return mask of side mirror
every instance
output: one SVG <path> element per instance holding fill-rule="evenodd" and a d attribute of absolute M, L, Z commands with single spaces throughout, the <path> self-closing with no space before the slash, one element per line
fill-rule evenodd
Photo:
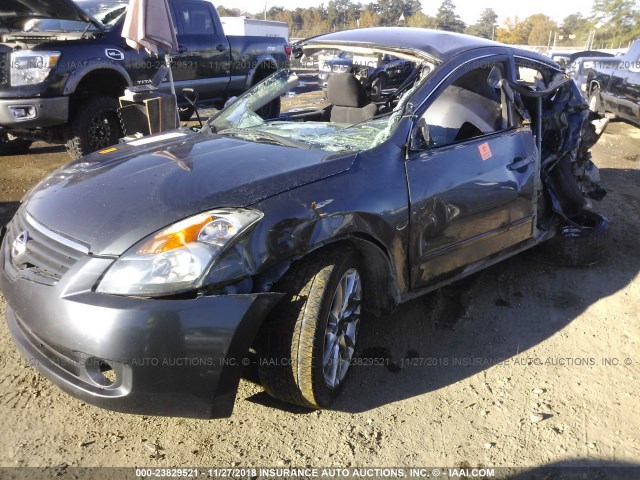
<path fill-rule="evenodd" d="M 414 126 L 411 134 L 411 138 L 410 147 L 412 151 L 421 151 L 426 149 L 430 146 L 431 140 L 428 126 L 425 118 L 421 117 Z"/>

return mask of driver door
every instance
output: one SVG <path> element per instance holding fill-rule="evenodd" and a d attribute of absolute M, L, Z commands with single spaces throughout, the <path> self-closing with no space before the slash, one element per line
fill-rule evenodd
<path fill-rule="evenodd" d="M 531 238 L 534 218 L 534 178 L 536 166 L 535 145 L 530 128 L 513 128 L 512 109 L 501 90 L 491 85 L 489 75 L 492 70 L 504 76 L 508 69 L 507 59 L 503 61 L 487 62 L 477 68 L 467 68 L 451 77 L 431 98 L 417 123 L 426 124 L 427 137 L 420 148 L 409 155 L 406 166 L 410 197 L 410 259 L 412 288 L 417 289 L 432 285 L 463 272 L 469 265 Z"/>

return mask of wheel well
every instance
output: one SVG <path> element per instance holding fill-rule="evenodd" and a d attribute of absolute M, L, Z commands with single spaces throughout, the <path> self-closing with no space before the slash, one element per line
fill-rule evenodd
<path fill-rule="evenodd" d="M 267 62 L 263 62 L 257 67 L 252 80 L 252 85 L 254 85 L 265 78 L 277 71 L 277 66 L 271 63 Z"/>
<path fill-rule="evenodd" d="M 83 99 L 88 97 L 105 96 L 116 98 L 121 96 L 128 84 L 126 80 L 118 73 L 112 70 L 106 69 L 99 69 L 88 73 L 80 82 L 76 88 L 73 97 Z"/>
<path fill-rule="evenodd" d="M 356 252 L 361 259 L 362 275 L 364 286 L 367 293 L 365 297 L 365 308 L 376 316 L 392 313 L 398 303 L 399 293 L 394 277 L 392 265 L 385 247 L 375 239 L 363 234 L 330 242 L 310 252 L 298 260 L 303 260 L 309 255 L 321 255 L 329 250 L 350 248 Z"/>

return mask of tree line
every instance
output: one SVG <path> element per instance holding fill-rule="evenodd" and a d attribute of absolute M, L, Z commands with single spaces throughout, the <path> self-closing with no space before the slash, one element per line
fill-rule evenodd
<path fill-rule="evenodd" d="M 540 13 L 524 18 L 506 18 L 501 26 L 497 23 L 498 15 L 492 8 L 485 9 L 474 24 L 466 25 L 457 13 L 453 0 L 444 0 L 434 16 L 423 13 L 420 0 L 379 0 L 365 5 L 349 0 L 331 0 L 316 7 L 289 9 L 273 6 L 262 12 L 244 12 L 237 8 L 217 7 L 220 16 L 235 16 L 282 21 L 289 24 L 291 38 L 303 38 L 339 30 L 379 26 L 401 26 L 430 28 L 465 33 L 510 44 L 530 45 L 583 46 L 591 38 L 593 48 L 614 48 L 625 47 L 633 40 L 640 38 L 640 9 L 635 0 L 595 0 L 591 13 L 588 17 L 578 13 L 567 16 L 559 24 L 547 15 Z"/>

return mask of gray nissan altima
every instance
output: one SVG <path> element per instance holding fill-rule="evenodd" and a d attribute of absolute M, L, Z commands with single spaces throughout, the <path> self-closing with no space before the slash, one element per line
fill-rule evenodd
<path fill-rule="evenodd" d="M 547 57 L 479 38 L 425 29 L 374 28 L 333 33 L 301 41 L 293 51 L 298 58 L 328 49 L 342 50 L 373 64 L 390 55 L 413 63 L 414 69 L 400 86 L 372 95 L 363 81 L 351 72 L 332 75 L 324 99 L 301 91 L 300 77 L 284 69 L 267 78 L 211 118 L 198 132 L 185 128 L 119 144 L 83 158 L 51 174 L 27 194 L 14 218 L 2 233 L 0 288 L 7 302 L 7 321 L 15 343 L 36 369 L 69 394 L 108 409 L 133 413 L 209 418 L 230 416 L 243 367 L 255 361 L 263 389 L 280 400 L 312 408 L 328 407 L 337 396 L 358 354 L 358 330 L 368 316 L 388 314 L 399 304 L 544 242 L 556 254 L 565 250 L 573 263 L 597 261 L 605 228 L 607 220 L 592 211 L 592 203 L 605 194 L 588 150 L 597 140 L 588 109 L 574 83 Z"/>

